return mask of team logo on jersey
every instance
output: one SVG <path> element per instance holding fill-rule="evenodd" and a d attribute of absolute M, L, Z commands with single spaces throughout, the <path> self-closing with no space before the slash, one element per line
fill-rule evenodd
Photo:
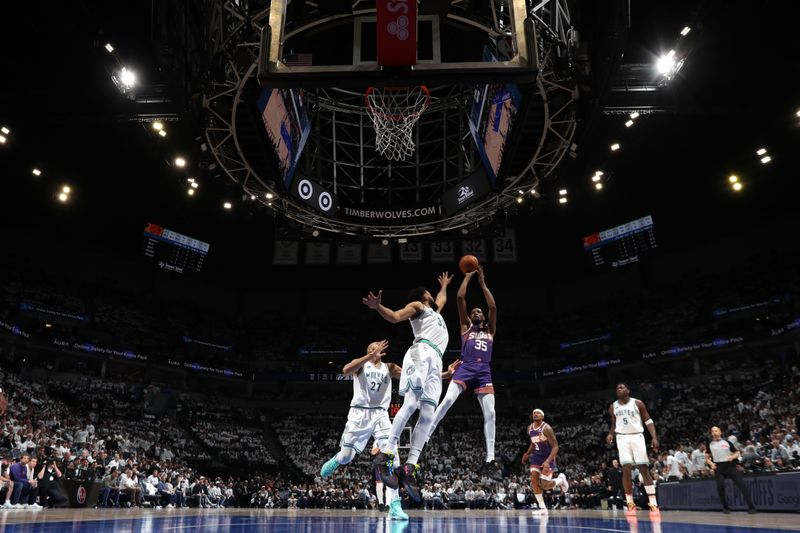
<path fill-rule="evenodd" d="M 414 365 L 410 365 L 406 371 L 407 374 L 409 375 L 413 374 L 415 370 L 415 366 Z"/>

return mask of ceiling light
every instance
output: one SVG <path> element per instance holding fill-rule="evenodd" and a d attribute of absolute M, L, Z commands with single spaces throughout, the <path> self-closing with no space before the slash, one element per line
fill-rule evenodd
<path fill-rule="evenodd" d="M 735 182 L 737 183 L 733 183 L 732 187 L 734 191 L 738 191 L 737 192 L 742 190 L 743 186 L 741 182 Z"/>
<path fill-rule="evenodd" d="M 5 143 L 7 139 L 4 135 L 0 135 L 0 144 L 4 144 Z"/>
<path fill-rule="evenodd" d="M 525 192 L 521 189 L 517 191 L 519 192 L 518 193 L 521 195 L 525 194 L 523 193 Z"/>
<path fill-rule="evenodd" d="M 51 328 L 53 326 L 49 323 L 45 323 L 45 327 L 47 328 Z"/>
<path fill-rule="evenodd" d="M 520 196 L 517 200 L 517 203 L 520 204 L 523 202 L 523 198 L 521 197 Z"/>
<path fill-rule="evenodd" d="M 562 189 L 558 191 L 560 196 L 565 196 L 567 193 L 567 189 Z"/>
<path fill-rule="evenodd" d="M 166 130 L 163 129 L 158 131 L 158 135 L 160 135 L 162 137 L 166 137 L 167 133 L 166 134 Z"/>
<path fill-rule="evenodd" d="M 397 242 L 400 244 L 406 244 L 408 242 L 407 239 L 408 238 L 398 238 Z"/>
<path fill-rule="evenodd" d="M 620 145 L 619 143 L 615 143 L 610 146 L 611 151 L 616 151 L 620 149 Z"/>
<path fill-rule="evenodd" d="M 119 79 L 123 86 L 127 89 L 133 88 L 136 84 L 136 76 L 134 72 L 129 70 L 124 66 L 120 72 Z"/>
<path fill-rule="evenodd" d="M 69 195 L 63 192 L 58 195 L 59 202 L 60 201 L 63 203 L 67 202 L 69 198 Z"/>
<path fill-rule="evenodd" d="M 771 156 L 768 155 L 763 157 L 760 160 L 762 164 L 766 164 L 770 162 L 771 160 Z"/>
<path fill-rule="evenodd" d="M 152 124 L 152 128 L 157 131 L 161 131 L 163 128 L 163 123 L 159 121 L 154 121 Z"/>
<path fill-rule="evenodd" d="M 531 195 L 536 196 L 537 194 L 537 192 L 535 188 L 533 189 L 531 189 L 530 192 Z"/>
<path fill-rule="evenodd" d="M 114 48 L 111 43 L 106 43 L 104 47 L 109 53 L 113 53 L 114 52 Z"/>
<path fill-rule="evenodd" d="M 567 203 L 567 199 L 566 197 L 563 197 L 559 198 L 559 203 L 561 204 L 565 204 Z"/>
<path fill-rule="evenodd" d="M 192 181 L 190 185 L 192 189 L 197 189 L 199 186 L 198 182 Z"/>
<path fill-rule="evenodd" d="M 685 36 L 689 34 L 691 30 L 692 29 L 688 26 L 686 26 L 680 31 L 681 36 Z"/>
<path fill-rule="evenodd" d="M 39 176 L 42 174 L 42 171 L 37 168 L 35 168 L 32 170 L 32 174 L 38 177 Z"/>
<path fill-rule="evenodd" d="M 634 112 L 629 115 L 630 119 L 635 119 L 639 117 L 640 116 L 639 112 Z"/>
<path fill-rule="evenodd" d="M 626 127 L 631 127 L 634 123 L 634 121 L 632 120 L 628 120 L 625 124 Z"/>
<path fill-rule="evenodd" d="M 728 179 L 728 181 L 732 184 L 737 183 L 739 180 L 737 176 L 735 175 L 730 175 Z"/>
<path fill-rule="evenodd" d="M 387 246 L 389 244 L 389 240 L 387 239 L 382 239 L 381 243 L 383 246 Z"/>
<path fill-rule="evenodd" d="M 6 135 L 10 134 L 10 130 L 6 127 L 4 125 L 1 129 L 0 127 L 0 132 L 1 132 Z"/>
<path fill-rule="evenodd" d="M 175 166 L 182 168 L 186 166 L 186 161 L 184 158 L 180 157 L 176 157 L 174 161 Z"/>
<path fill-rule="evenodd" d="M 796 116 L 800 117 L 800 109 L 796 112 Z"/>
<path fill-rule="evenodd" d="M 186 182 L 193 183 L 195 182 L 195 178 L 193 177 L 188 177 Z"/>
<path fill-rule="evenodd" d="M 267 195 L 265 195 L 267 199 L 272 199 L 274 197 L 273 193 L 269 192 L 267 193 L 265 194 Z"/>
<path fill-rule="evenodd" d="M 195 190 L 194 188 L 190 188 L 187 190 L 187 194 L 190 196 L 193 196 L 195 194 Z"/>
<path fill-rule="evenodd" d="M 765 154 L 768 151 L 764 148 L 761 148 L 756 151 L 757 155 L 761 156 Z"/>
<path fill-rule="evenodd" d="M 315 229 L 312 232 L 312 236 L 314 237 L 318 237 L 320 233 L 319 230 Z"/>
<path fill-rule="evenodd" d="M 250 196 L 250 200 L 255 200 L 256 198 L 256 196 L 252 194 Z"/>
<path fill-rule="evenodd" d="M 602 190 L 603 188 L 603 184 L 600 182 L 596 182 L 595 185 L 596 190 Z"/>
<path fill-rule="evenodd" d="M 223 209 L 230 210 L 232 208 L 232 204 L 229 202 L 224 202 L 223 207 L 225 208 Z"/>
<path fill-rule="evenodd" d="M 272 206 L 272 202 L 268 202 L 267 205 L 271 207 Z"/>
<path fill-rule="evenodd" d="M 594 182 L 600 182 L 601 178 L 601 175 L 597 174 L 591 177 L 593 183 Z"/>
<path fill-rule="evenodd" d="M 71 187 L 67 185 L 66 185 L 62 187 L 62 192 L 66 194 L 70 194 L 71 192 Z"/>

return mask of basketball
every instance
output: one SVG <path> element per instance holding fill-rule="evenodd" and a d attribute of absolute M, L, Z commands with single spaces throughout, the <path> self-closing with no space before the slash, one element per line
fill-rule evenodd
<path fill-rule="evenodd" d="M 459 264 L 460 270 L 465 274 L 476 271 L 479 265 L 479 260 L 473 255 L 465 255 L 460 259 Z"/>

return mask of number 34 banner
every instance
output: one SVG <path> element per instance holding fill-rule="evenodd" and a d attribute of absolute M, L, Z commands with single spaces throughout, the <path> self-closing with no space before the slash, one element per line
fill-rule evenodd
<path fill-rule="evenodd" d="M 514 229 L 507 228 L 502 236 L 492 238 L 492 244 L 494 260 L 497 263 L 513 263 L 517 262 L 517 247 Z"/>

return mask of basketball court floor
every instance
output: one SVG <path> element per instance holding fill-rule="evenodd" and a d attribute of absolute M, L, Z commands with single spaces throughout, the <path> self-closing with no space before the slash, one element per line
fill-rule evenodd
<path fill-rule="evenodd" d="M 770 533 L 781 531 L 800 530 L 800 514 L 780 514 L 762 513 L 757 515 L 696 512 L 663 511 L 660 520 L 652 520 L 647 512 L 640 512 L 636 518 L 628 517 L 622 512 L 596 511 L 554 511 L 546 518 L 532 516 L 529 511 L 409 511 L 409 522 L 389 521 L 383 513 L 357 511 L 228 509 L 220 510 L 183 509 L 179 510 L 127 510 L 63 509 L 34 512 L 10 511 L 0 513 L 0 530 L 8 533 L 35 532 L 61 533 L 87 530 L 115 532 L 194 531 L 234 532 L 256 530 L 280 533 L 286 532 L 331 533 L 347 532 L 380 533 L 432 533 L 456 531 L 460 533 L 490 533 L 512 531 L 551 532 L 660 533 Z"/>

